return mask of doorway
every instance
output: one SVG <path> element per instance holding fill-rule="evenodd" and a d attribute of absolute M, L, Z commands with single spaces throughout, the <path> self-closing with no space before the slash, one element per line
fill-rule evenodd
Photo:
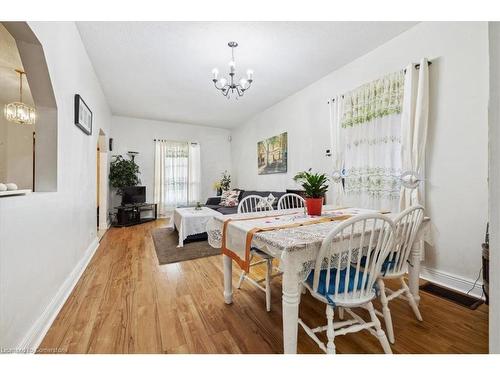
<path fill-rule="evenodd" d="M 96 153 L 96 197 L 97 231 L 98 238 L 101 239 L 109 227 L 108 220 L 108 151 L 105 132 L 100 128 L 97 142 Z"/>

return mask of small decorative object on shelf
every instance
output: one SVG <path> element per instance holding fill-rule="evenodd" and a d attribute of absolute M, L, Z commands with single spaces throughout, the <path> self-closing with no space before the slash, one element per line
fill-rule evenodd
<path fill-rule="evenodd" d="M 3 191 L 7 191 L 7 186 L 5 184 L 1 183 L 0 184 L 0 192 Z"/>
<path fill-rule="evenodd" d="M 322 173 L 311 173 L 311 168 L 310 170 L 297 173 L 293 179 L 302 186 L 305 191 L 307 212 L 310 215 L 320 216 L 325 194 L 328 190 L 329 185 L 327 184 L 328 178 L 326 174 Z"/>
<path fill-rule="evenodd" d="M 7 183 L 6 186 L 8 191 L 11 191 L 18 190 L 18 186 L 14 183 Z"/>
<path fill-rule="evenodd" d="M 202 210 L 202 206 L 200 202 L 197 202 L 195 208 L 195 210 Z"/>
<path fill-rule="evenodd" d="M 222 191 L 226 191 L 230 189 L 231 179 L 230 173 L 229 175 L 226 169 L 222 175 L 222 177 L 220 181 L 220 186 L 222 190 Z"/>

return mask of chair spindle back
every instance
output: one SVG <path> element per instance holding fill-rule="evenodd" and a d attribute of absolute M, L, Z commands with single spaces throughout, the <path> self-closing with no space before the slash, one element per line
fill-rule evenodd
<path fill-rule="evenodd" d="M 336 226 L 324 239 L 316 260 L 313 284 L 313 291 L 317 292 L 319 287 L 320 269 L 326 269 L 326 282 L 327 294 L 337 300 L 354 300 L 366 298 L 373 294 L 374 284 L 381 271 L 382 265 L 392 244 L 395 227 L 394 222 L 382 214 L 370 214 L 357 215 Z M 335 276 L 333 291 L 330 287 L 330 279 Z"/>

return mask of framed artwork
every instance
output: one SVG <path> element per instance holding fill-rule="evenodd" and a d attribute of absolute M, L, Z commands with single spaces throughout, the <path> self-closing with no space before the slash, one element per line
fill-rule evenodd
<path fill-rule="evenodd" d="M 92 125 L 93 115 L 91 110 L 86 104 L 79 94 L 75 94 L 75 123 L 82 131 L 88 135 L 92 135 Z"/>
<path fill-rule="evenodd" d="M 280 173 L 287 173 L 287 132 L 271 137 L 262 141 L 258 142 L 257 146 L 258 168 L 258 174 L 260 175 Z"/>

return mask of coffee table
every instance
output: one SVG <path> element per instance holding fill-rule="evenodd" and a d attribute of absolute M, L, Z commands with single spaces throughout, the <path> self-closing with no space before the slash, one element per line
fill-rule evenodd
<path fill-rule="evenodd" d="M 206 233 L 206 223 L 213 217 L 218 216 L 222 216 L 222 214 L 216 211 L 206 207 L 202 207 L 198 210 L 193 207 L 186 207 L 184 208 L 175 208 L 173 216 L 173 223 L 178 232 L 179 240 L 178 247 L 183 247 L 185 239 L 189 236 Z"/>

